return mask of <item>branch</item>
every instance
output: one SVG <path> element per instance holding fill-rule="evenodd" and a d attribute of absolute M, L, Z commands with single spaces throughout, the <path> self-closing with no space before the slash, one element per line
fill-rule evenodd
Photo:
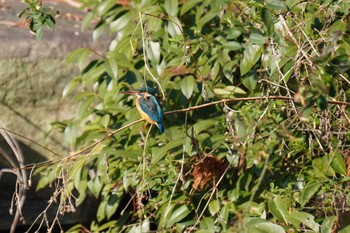
<path fill-rule="evenodd" d="M 170 111 L 164 113 L 165 115 L 177 113 L 182 112 L 186 112 L 195 110 L 223 103 L 238 102 L 243 101 L 247 101 L 266 100 L 280 100 L 297 102 L 292 98 L 294 97 L 280 96 L 270 96 L 266 97 L 245 97 L 241 98 L 225 99 L 204 104 L 182 109 Z M 327 103 L 330 104 L 341 105 L 350 106 L 350 102 L 346 102 L 333 100 L 327 100 Z"/>

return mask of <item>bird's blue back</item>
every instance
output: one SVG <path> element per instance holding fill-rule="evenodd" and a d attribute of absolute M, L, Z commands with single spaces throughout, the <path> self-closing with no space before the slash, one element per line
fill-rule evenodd
<path fill-rule="evenodd" d="M 157 99 L 154 95 L 147 95 L 149 96 L 139 98 L 139 105 L 142 111 L 147 114 L 152 121 L 156 122 L 159 129 L 162 134 L 164 131 L 164 120 L 163 111 L 160 104 Z"/>

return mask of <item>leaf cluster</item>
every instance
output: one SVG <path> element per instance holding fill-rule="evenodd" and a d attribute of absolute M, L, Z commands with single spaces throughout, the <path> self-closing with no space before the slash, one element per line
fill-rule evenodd
<path fill-rule="evenodd" d="M 26 22 L 26 24 L 31 31 L 36 34 L 35 35 L 37 40 L 41 40 L 43 33 L 44 28 L 46 27 L 52 31 L 54 31 L 55 24 L 55 20 L 54 18 L 58 13 L 57 11 L 53 11 L 51 8 L 42 6 L 42 0 L 24 0 L 24 2 L 28 4 L 28 7 L 23 10 L 19 15 L 19 17 L 25 16 Z"/>

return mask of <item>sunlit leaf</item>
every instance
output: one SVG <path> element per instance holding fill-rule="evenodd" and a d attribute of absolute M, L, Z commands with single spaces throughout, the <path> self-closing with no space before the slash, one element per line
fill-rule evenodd
<path fill-rule="evenodd" d="M 110 30 L 113 32 L 115 32 L 121 30 L 125 27 L 127 26 L 131 19 L 131 12 L 126 12 L 125 14 L 115 20 L 116 21 L 111 22 L 110 26 Z"/>
<path fill-rule="evenodd" d="M 301 193 L 300 204 L 303 206 L 308 203 L 311 198 L 317 193 L 321 186 L 321 183 L 320 183 L 315 180 L 310 180 L 305 186 Z"/>
<path fill-rule="evenodd" d="M 338 232 L 339 233 L 350 233 L 350 226 L 347 226 L 345 227 Z"/>
<path fill-rule="evenodd" d="M 242 82 L 245 87 L 251 92 L 253 92 L 255 89 L 257 85 L 258 80 L 258 76 L 256 71 L 249 71 L 248 73 L 244 75 Z"/>
<path fill-rule="evenodd" d="M 191 75 L 182 79 L 181 84 L 181 90 L 184 95 L 187 99 L 190 99 L 193 93 L 194 87 L 196 84 L 194 77 Z"/>
<path fill-rule="evenodd" d="M 178 222 L 179 222 L 183 219 L 191 212 L 188 206 L 186 205 L 182 205 L 173 212 L 169 219 L 169 224 L 172 225 Z"/>
<path fill-rule="evenodd" d="M 246 223 L 248 230 L 247 228 L 247 233 L 285 233 L 285 230 L 280 226 L 271 222 L 261 219 L 252 219 Z"/>
<path fill-rule="evenodd" d="M 344 159 L 340 153 L 338 152 L 340 151 L 337 151 L 331 154 L 331 155 L 333 158 L 331 162 L 331 166 L 334 170 L 337 173 L 342 175 L 346 175 L 347 172 L 345 164 Z"/>
<path fill-rule="evenodd" d="M 286 206 L 284 202 L 281 198 L 280 196 L 275 196 L 274 198 L 269 200 L 268 203 L 268 205 L 269 209 L 274 216 L 280 221 L 285 223 L 289 223 L 287 221 L 288 211 Z"/>
<path fill-rule="evenodd" d="M 328 216 L 330 217 L 326 217 L 323 221 L 321 227 L 321 233 L 332 233 L 333 231 L 333 226 L 337 219 L 337 217 L 335 216 Z"/>
<path fill-rule="evenodd" d="M 208 208 L 211 215 L 214 216 L 220 209 L 220 204 L 218 200 L 214 200 L 210 202 Z"/>
<path fill-rule="evenodd" d="M 282 2 L 284 1 L 278 0 L 267 0 L 267 3 L 270 8 L 276 10 L 287 10 L 287 6 Z"/>
<path fill-rule="evenodd" d="M 250 70 L 256 63 L 259 59 L 261 55 L 261 47 L 258 45 L 250 44 L 246 46 L 243 54 L 243 58 L 240 64 L 240 71 L 241 75 L 243 75 L 249 72 Z"/>
<path fill-rule="evenodd" d="M 297 227 L 301 224 L 303 224 L 315 232 L 319 232 L 320 228 L 320 226 L 319 224 L 315 222 L 314 218 L 315 218 L 314 216 L 308 213 L 304 212 L 293 212 L 295 213 L 291 213 L 288 217 L 288 221 L 289 221 L 296 227 Z"/>

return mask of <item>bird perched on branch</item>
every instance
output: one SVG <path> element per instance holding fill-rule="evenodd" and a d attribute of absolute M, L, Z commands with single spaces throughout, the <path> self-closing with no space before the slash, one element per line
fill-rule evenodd
<path fill-rule="evenodd" d="M 125 94 L 129 94 L 133 95 L 137 97 L 136 102 L 136 106 L 142 118 L 143 119 L 152 124 L 155 124 L 159 129 L 160 133 L 164 133 L 164 119 L 162 107 L 155 96 L 153 89 L 147 86 L 143 86 L 139 88 L 138 89 L 124 92 L 121 93 Z"/>

